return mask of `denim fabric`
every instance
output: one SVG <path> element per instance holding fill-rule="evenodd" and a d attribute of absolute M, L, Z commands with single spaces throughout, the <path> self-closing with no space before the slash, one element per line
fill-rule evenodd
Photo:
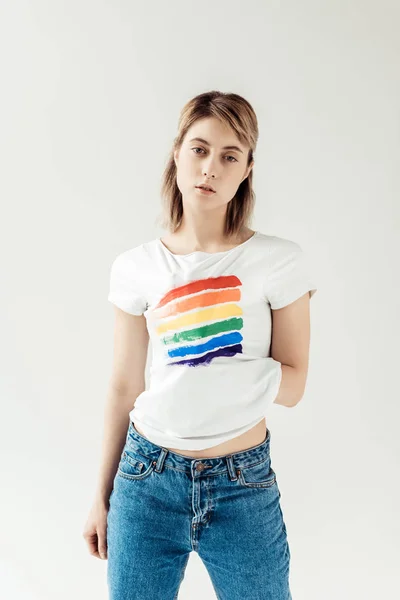
<path fill-rule="evenodd" d="M 176 600 L 190 553 L 197 552 L 208 572 L 217 598 L 221 600 L 291 600 L 289 581 L 290 554 L 286 529 L 280 504 L 280 494 L 276 474 L 271 465 L 270 448 L 271 432 L 266 428 L 266 438 L 262 443 L 244 451 L 212 458 L 194 459 L 168 450 L 151 442 L 139 433 L 130 422 L 114 483 L 107 520 L 107 537 L 108 551 L 107 580 L 110 600 Z"/>

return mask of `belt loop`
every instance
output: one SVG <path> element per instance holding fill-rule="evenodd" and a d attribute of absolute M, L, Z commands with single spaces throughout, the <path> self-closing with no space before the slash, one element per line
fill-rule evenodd
<path fill-rule="evenodd" d="M 226 461 L 227 463 L 229 476 L 231 481 L 235 481 L 238 479 L 233 461 L 232 456 L 233 455 L 226 455 Z"/>
<path fill-rule="evenodd" d="M 155 460 L 155 465 L 154 469 L 157 473 L 162 471 L 165 460 L 166 457 L 169 451 L 168 449 L 162 447 L 158 458 L 156 462 Z"/>

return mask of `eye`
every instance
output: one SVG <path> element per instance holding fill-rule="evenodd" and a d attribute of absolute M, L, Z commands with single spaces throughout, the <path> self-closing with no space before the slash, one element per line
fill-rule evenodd
<path fill-rule="evenodd" d="M 238 162 L 236 158 L 232 156 L 228 156 L 224 158 L 232 159 L 233 160 L 228 160 L 228 162 Z M 202 148 L 198 147 L 195 147 L 191 149 L 194 151 L 198 150 L 205 151 Z M 200 154 L 197 152 L 195 152 L 195 154 Z"/>

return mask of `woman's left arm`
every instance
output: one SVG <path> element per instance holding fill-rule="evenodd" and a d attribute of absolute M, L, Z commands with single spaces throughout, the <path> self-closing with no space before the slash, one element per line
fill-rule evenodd
<path fill-rule="evenodd" d="M 291 407 L 295 406 L 303 397 L 306 385 L 308 371 L 310 338 L 310 293 L 308 292 L 295 301 L 280 309 L 271 310 L 272 320 L 271 357 L 282 364 L 282 379 L 278 394 L 273 403 Z"/>

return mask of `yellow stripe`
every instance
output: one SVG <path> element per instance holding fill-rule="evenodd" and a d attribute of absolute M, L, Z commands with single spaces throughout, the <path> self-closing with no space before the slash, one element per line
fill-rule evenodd
<path fill-rule="evenodd" d="M 218 320 L 234 316 L 238 316 L 243 314 L 242 309 L 237 304 L 231 303 L 209 308 L 202 310 L 186 314 L 182 316 L 163 323 L 155 329 L 159 335 L 168 331 L 194 324 L 200 324 L 207 321 Z"/>

